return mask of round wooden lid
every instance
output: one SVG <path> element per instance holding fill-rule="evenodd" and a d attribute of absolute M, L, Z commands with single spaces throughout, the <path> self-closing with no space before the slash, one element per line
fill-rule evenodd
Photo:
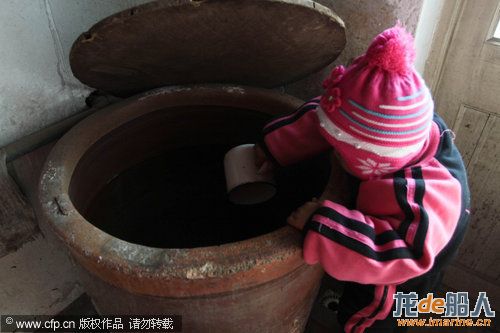
<path fill-rule="evenodd" d="M 154 88 L 171 85 L 205 83 L 226 83 L 250 85 L 270 88 L 299 79 L 330 64 L 343 50 L 345 43 L 345 31 L 343 21 L 328 8 L 308 0 L 163 0 L 136 7 L 113 15 L 97 23 L 74 42 L 70 55 L 70 62 L 73 73 L 84 84 L 118 96 L 128 96 Z"/>

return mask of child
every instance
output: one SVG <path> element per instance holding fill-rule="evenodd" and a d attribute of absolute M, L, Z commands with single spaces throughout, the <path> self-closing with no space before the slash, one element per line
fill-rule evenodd
<path fill-rule="evenodd" d="M 365 54 L 359 57 L 346 69 L 341 66 L 336 67 L 329 78 L 323 83 L 325 94 L 309 101 L 292 114 L 273 120 L 263 128 L 263 141 L 256 146 L 257 162 L 263 169 L 272 162 L 277 165 L 286 166 L 332 148 L 346 171 L 360 181 L 353 209 L 347 208 L 348 202 L 339 190 L 347 190 L 341 170 L 336 170 L 334 162 L 329 187 L 334 189 L 338 186 L 337 192 L 326 196 L 330 199 L 309 201 L 289 217 L 288 223 L 305 232 L 303 251 L 304 260 L 309 264 L 320 263 L 326 272 L 334 278 L 347 282 L 339 306 L 338 319 L 345 332 L 385 332 L 398 331 L 396 321 L 392 316 L 394 292 L 417 292 L 422 299 L 439 284 L 443 267 L 450 262 L 464 235 L 469 213 L 469 192 L 463 162 L 453 142 L 452 135 L 440 117 L 434 114 L 432 97 L 423 80 L 413 68 L 414 53 L 412 36 L 398 25 L 383 32 L 375 38 Z"/>

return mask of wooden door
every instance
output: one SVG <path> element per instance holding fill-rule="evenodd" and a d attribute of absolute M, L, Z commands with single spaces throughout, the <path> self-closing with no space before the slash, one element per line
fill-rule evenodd
<path fill-rule="evenodd" d="M 453 130 L 456 135 L 456 143 L 463 156 L 467 168 L 472 201 L 470 226 L 455 262 L 448 270 L 444 282 L 445 286 L 453 289 L 471 292 L 470 298 L 475 299 L 478 291 L 487 291 L 493 307 L 500 309 L 500 39 L 498 26 L 500 18 L 500 0 L 450 0 L 444 8 L 450 11 L 444 15 L 449 38 L 444 48 L 442 66 L 439 79 L 434 86 L 436 110 Z"/>

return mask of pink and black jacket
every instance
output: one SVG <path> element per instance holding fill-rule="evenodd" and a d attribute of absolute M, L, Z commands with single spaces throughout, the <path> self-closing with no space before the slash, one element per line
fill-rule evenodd
<path fill-rule="evenodd" d="M 422 151 L 412 164 L 396 171 L 367 180 L 361 180 L 354 210 L 326 199 L 306 224 L 303 251 L 304 260 L 309 264 L 319 263 L 329 275 L 339 280 L 372 286 L 369 300 L 343 320 L 345 332 L 362 332 L 376 322 L 390 317 L 393 300 L 392 294 L 397 290 L 424 292 L 427 277 L 435 277 L 454 255 L 463 237 L 468 220 L 470 199 L 465 170 L 461 157 L 453 142 L 452 135 L 440 117 L 435 115 L 433 121 L 429 139 Z M 333 148 L 325 138 L 316 115 L 319 97 L 306 103 L 293 113 L 273 120 L 264 127 L 262 145 L 272 159 L 281 166 L 287 166 Z"/>

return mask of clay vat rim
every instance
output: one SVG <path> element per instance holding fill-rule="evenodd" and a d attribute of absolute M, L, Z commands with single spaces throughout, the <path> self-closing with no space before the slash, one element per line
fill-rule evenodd
<path fill-rule="evenodd" d="M 213 105 L 250 108 L 255 110 L 270 109 L 271 113 L 281 113 L 283 109 L 293 110 L 303 102 L 291 96 L 267 89 L 232 85 L 210 84 L 202 85 L 164 87 L 140 94 L 105 108 L 81 121 L 60 139 L 49 154 L 42 171 L 39 183 L 39 198 L 36 209 L 41 223 L 46 223 L 69 248 L 75 259 L 93 274 L 114 285 L 135 293 L 159 296 L 188 297 L 227 292 L 231 290 L 251 287 L 276 279 L 305 264 L 302 258 L 302 234 L 287 225 L 270 233 L 237 242 L 214 246 L 185 249 L 166 249 L 150 247 L 121 240 L 104 232 L 85 219 L 74 206 L 69 196 L 69 188 L 73 173 L 79 161 L 95 142 L 114 129 L 138 117 L 168 106 Z"/>

